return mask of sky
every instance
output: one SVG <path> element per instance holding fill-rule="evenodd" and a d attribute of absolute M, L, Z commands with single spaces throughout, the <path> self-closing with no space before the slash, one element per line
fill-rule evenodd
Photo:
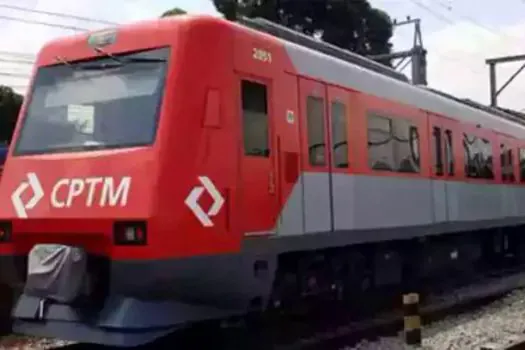
<path fill-rule="evenodd" d="M 423 45 L 428 51 L 428 82 L 430 86 L 461 97 L 474 99 L 482 103 L 489 103 L 488 69 L 484 59 L 508 55 L 525 54 L 525 0 L 504 0 L 500 2 L 484 0 L 369 0 L 372 5 L 385 11 L 393 18 L 403 20 L 408 16 L 421 19 Z M 16 0 L 0 0 L 0 40 L 2 44 L 0 51 L 0 84 L 12 85 L 18 92 L 24 93 L 32 70 L 31 63 L 41 46 L 47 41 L 57 37 L 73 34 L 85 30 L 107 27 L 108 23 L 126 23 L 157 17 L 166 9 L 179 7 L 191 13 L 218 15 L 211 0 Z M 501 106 L 525 111 L 525 71 L 499 95 L 498 102 Z M 405 50 L 411 47 L 414 31 L 413 26 L 395 27 L 393 41 L 395 50 Z M 52 16 L 7 8 L 6 5 L 92 18 L 104 23 Z M 498 65 L 498 86 L 502 85 L 522 63 L 518 62 Z M 27 21 L 48 23 L 61 26 L 60 28 L 22 22 L 13 18 Z M 409 73 L 409 66 L 405 72 Z"/>

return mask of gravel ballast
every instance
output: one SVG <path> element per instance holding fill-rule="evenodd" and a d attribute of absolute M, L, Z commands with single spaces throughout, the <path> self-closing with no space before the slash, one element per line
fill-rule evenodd
<path fill-rule="evenodd" d="M 0 339 L 0 350 L 15 350 L 13 349 L 22 350 L 52 349 L 63 347 L 73 343 L 57 339 L 32 337 L 14 335 L 10 335 L 4 337 Z"/>
<path fill-rule="evenodd" d="M 473 312 L 447 317 L 442 320 L 423 326 L 422 330 L 423 342 L 423 349 L 440 350 L 475 350 L 488 343 L 500 345 L 508 344 L 509 340 L 523 334 L 525 330 L 525 290 L 516 290 L 504 297 Z M 342 348 L 342 350 L 371 350 L 382 349 L 386 350 L 407 349 L 403 342 L 403 335 L 401 331 L 397 337 L 386 337 L 373 341 L 364 340 L 355 346 Z"/>

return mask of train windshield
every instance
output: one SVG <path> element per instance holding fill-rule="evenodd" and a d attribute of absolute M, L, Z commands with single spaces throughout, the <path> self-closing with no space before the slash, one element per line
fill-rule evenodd
<path fill-rule="evenodd" d="M 15 155 L 37 154 L 63 152 L 72 152 L 151 145 L 155 139 L 157 122 L 164 85 L 169 48 L 162 48 L 130 54 L 114 56 L 102 53 L 100 58 L 79 62 L 68 62 L 66 57 L 57 65 L 39 68 L 35 79 L 27 110 L 15 149 Z"/>

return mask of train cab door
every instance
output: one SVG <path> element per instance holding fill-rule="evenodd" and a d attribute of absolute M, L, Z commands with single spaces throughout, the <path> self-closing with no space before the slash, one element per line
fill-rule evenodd
<path fill-rule="evenodd" d="M 276 142 L 273 109 L 271 108 L 272 92 L 271 80 L 251 75 L 239 75 L 237 81 L 240 100 L 239 106 L 240 112 L 241 139 L 239 188 L 240 192 L 240 223 L 244 234 L 252 236 L 271 234 L 279 211 L 279 197 L 277 181 L 278 177 L 276 166 L 277 162 Z"/>
<path fill-rule="evenodd" d="M 302 160 L 302 172 L 304 229 L 306 233 L 333 231 L 332 175 L 331 170 L 331 145 L 329 137 L 329 132 L 327 100 L 327 87 L 322 83 L 307 79 L 299 78 L 300 131 Z"/>

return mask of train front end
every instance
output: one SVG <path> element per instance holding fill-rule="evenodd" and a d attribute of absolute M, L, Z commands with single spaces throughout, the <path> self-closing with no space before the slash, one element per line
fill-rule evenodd
<path fill-rule="evenodd" d="M 172 165 L 167 144 L 180 137 L 180 131 L 165 132 L 175 112 L 171 84 L 182 78 L 175 62 L 180 51 L 176 49 L 190 20 L 182 18 L 174 20 L 159 20 L 57 40 L 46 45 L 39 54 L 30 91 L 23 106 L 6 163 L 0 189 L 0 267 L 2 279 L 22 293 L 13 311 L 15 332 L 55 337 L 83 342 L 116 345 L 135 345 L 147 342 L 171 331 L 178 322 L 182 323 L 197 314 L 191 307 L 167 301 L 169 295 L 177 295 L 171 274 L 181 265 L 163 271 L 158 263 L 184 250 L 184 246 L 173 247 L 168 235 L 179 233 L 169 228 L 183 212 L 184 197 L 177 208 L 160 208 L 170 205 L 169 191 L 181 192 L 187 188 L 163 189 L 176 177 L 189 188 L 194 177 L 178 168 L 175 173 L 162 176 L 163 160 Z M 190 158 L 189 149 L 179 149 Z M 182 129 L 191 126 L 183 121 Z M 199 310 L 210 316 L 204 307 Z"/>

